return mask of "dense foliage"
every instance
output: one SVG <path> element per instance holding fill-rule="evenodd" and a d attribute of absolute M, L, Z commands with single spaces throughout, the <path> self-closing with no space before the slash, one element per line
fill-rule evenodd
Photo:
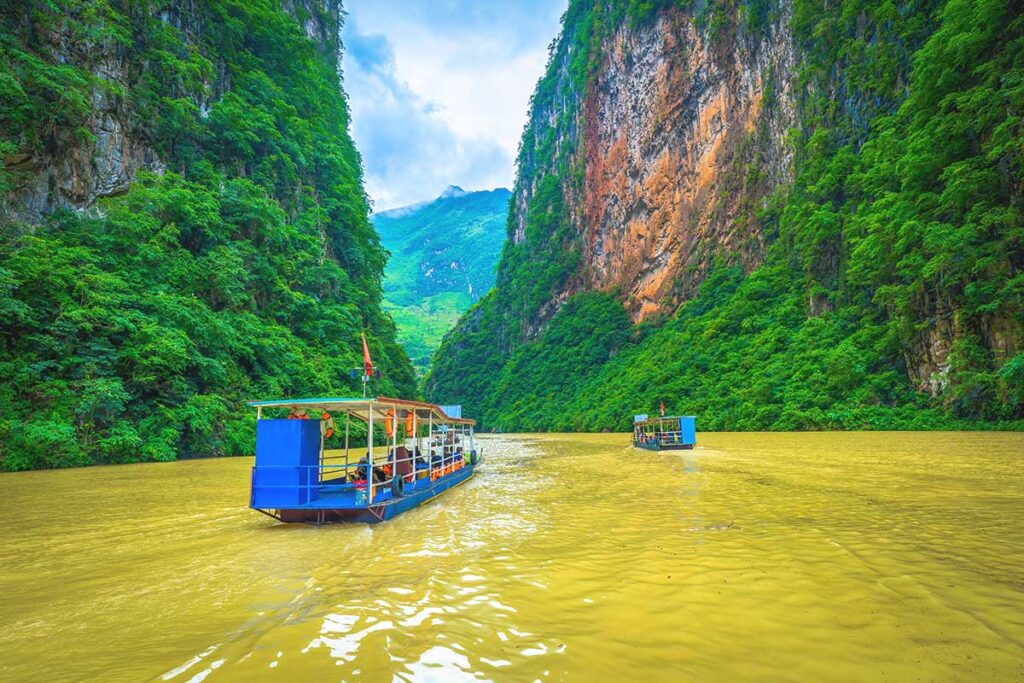
<path fill-rule="evenodd" d="M 21 0 L 0 9 L 0 134 L 4 154 L 67 146 L 91 134 L 86 124 L 92 92 L 117 97 L 132 114 L 133 132 L 149 138 L 170 170 L 140 178 L 126 195 L 102 200 L 95 211 L 55 213 L 40 225 L 5 224 L 0 239 L 0 339 L 0 468 L 9 469 L 172 459 L 183 454 L 251 454 L 255 424 L 244 399 L 354 391 L 348 372 L 359 365 L 359 333 L 365 330 L 386 377 L 377 389 L 409 395 L 415 391 L 411 366 L 395 339 L 394 323 L 381 311 L 381 278 L 386 255 L 369 220 L 357 153 L 347 132 L 348 112 L 336 70 L 336 44 L 317 45 L 276 1 L 212 0 L 191 8 L 187 32 L 160 16 L 158 4 L 115 1 Z M 73 64 L 57 59 L 50 40 L 62 30 L 81 59 Z M 114 52 L 125 71 L 115 78 L 88 59 Z M 0 178 L 7 189 L 22 181 L 15 172 Z"/>
<path fill-rule="evenodd" d="M 380 234 L 381 242 L 390 252 L 384 283 L 385 308 L 394 318 L 399 330 L 399 339 L 419 372 L 426 373 L 431 357 L 445 334 L 467 309 L 494 285 L 496 265 L 502 249 L 511 193 L 504 188 L 487 191 L 467 192 L 453 185 L 434 201 L 373 214 L 372 221 Z"/>
<path fill-rule="evenodd" d="M 432 398 L 477 405 L 486 426 L 506 429 L 626 429 L 632 413 L 652 410 L 662 399 L 673 409 L 697 414 L 706 429 L 838 429 L 1024 427 L 1024 220 L 1021 209 L 1024 126 L 1024 15 L 1018 2 L 956 0 L 912 3 L 901 8 L 871 0 L 848 0 L 839 4 L 796 0 L 792 27 L 801 51 L 797 177 L 793 185 L 756 211 L 771 240 L 763 265 L 746 277 L 725 259 L 694 297 L 663 324 L 624 328 L 622 306 L 613 296 L 584 293 L 569 300 L 532 341 L 528 333 L 555 290 L 545 280 L 522 306 L 519 291 L 536 287 L 537 278 L 509 258 L 501 262 L 498 290 L 482 300 L 444 341 L 427 387 Z M 644 22 L 669 3 L 573 2 L 562 43 L 553 47 L 552 64 L 534 99 L 556 97 L 556 73 L 566 41 L 587 52 L 579 30 L 614 12 Z M 929 343 L 930 334 L 953 339 L 948 371 L 932 378 L 936 396 L 917 391 L 908 374 L 907 359 Z M 698 18 L 710 32 L 754 24 L 775 11 L 768 3 L 747 3 L 707 2 Z M 558 248 L 572 260 L 576 249 L 569 235 Z M 564 363 L 574 352 L 591 361 L 574 367 Z M 538 159 L 527 159 L 530 169 L 544 166 Z"/>

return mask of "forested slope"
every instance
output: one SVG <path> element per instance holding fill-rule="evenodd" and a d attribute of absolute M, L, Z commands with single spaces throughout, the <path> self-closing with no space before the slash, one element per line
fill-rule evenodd
<path fill-rule="evenodd" d="M 496 265 L 502 249 L 510 192 L 504 188 L 487 191 L 466 191 L 451 185 L 441 196 L 429 202 L 373 214 L 372 220 L 390 254 L 384 281 L 385 307 L 393 316 L 399 328 L 399 339 L 419 372 L 425 372 L 443 336 L 466 310 L 494 285 Z"/>
<path fill-rule="evenodd" d="M 1024 415 L 1024 175 L 1024 16 L 1020 2 L 929 0 L 894 5 L 873 0 L 710 2 L 697 11 L 686 2 L 574 0 L 533 102 L 496 290 L 471 309 L 439 349 L 427 388 L 433 400 L 466 402 L 487 427 L 514 429 L 626 429 L 632 413 L 652 410 L 661 399 L 673 410 L 699 415 L 703 429 L 1021 428 Z M 642 70 L 649 78 L 628 89 L 616 81 Z M 626 124 L 608 131 L 624 110 Z"/>
<path fill-rule="evenodd" d="M 319 0 L 218 0 L 156 4 L 111 0 L 15 0 L 0 7 L 0 189 L 3 193 L 0 272 L 0 470 L 169 459 L 185 455 L 247 454 L 253 451 L 254 421 L 244 399 L 352 392 L 348 371 L 361 363 L 359 333 L 365 330 L 385 374 L 379 392 L 414 393 L 413 370 L 381 305 L 381 281 L 386 255 L 369 220 L 358 154 L 348 133 L 348 112 L 338 73 L 340 6 Z"/>

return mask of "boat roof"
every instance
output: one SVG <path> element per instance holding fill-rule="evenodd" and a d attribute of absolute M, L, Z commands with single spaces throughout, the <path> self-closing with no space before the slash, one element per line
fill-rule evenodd
<path fill-rule="evenodd" d="M 695 419 L 695 416 L 683 416 L 685 415 L 669 416 L 658 416 L 652 417 L 642 420 L 635 420 L 633 425 L 640 425 L 658 423 L 662 421 L 675 420 L 683 419 L 684 418 Z"/>
<path fill-rule="evenodd" d="M 434 422 L 444 424 L 475 425 L 475 420 L 448 416 L 439 405 L 425 402 L 386 397 L 363 398 L 329 397 L 327 398 L 304 398 L 246 402 L 250 407 L 271 408 L 287 408 L 321 410 L 329 412 L 345 412 L 362 421 L 368 422 L 371 411 L 375 420 L 384 419 L 389 409 L 409 411 L 415 412 L 418 420 L 426 420 L 432 417 Z M 406 413 L 400 413 L 403 418 Z"/>

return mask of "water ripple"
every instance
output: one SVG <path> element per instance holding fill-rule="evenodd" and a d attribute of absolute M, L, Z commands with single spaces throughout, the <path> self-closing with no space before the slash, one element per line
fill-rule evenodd
<path fill-rule="evenodd" d="M 636 453 L 622 435 L 539 435 L 484 437 L 488 463 L 470 483 L 383 526 L 283 526 L 245 509 L 249 460 L 214 460 L 0 476 L 0 497 L 7 522 L 0 540 L 0 679 L 219 681 L 305 678 L 423 680 L 705 680 L 1022 679 L 1024 656 L 1024 465 L 1024 437 L 1008 434 L 706 434 L 693 452 L 669 454 Z"/>

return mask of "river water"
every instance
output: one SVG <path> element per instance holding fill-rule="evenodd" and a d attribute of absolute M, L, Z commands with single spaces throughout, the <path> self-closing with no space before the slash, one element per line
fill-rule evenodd
<path fill-rule="evenodd" d="M 801 434 L 699 434 L 699 448 L 687 453 L 655 454 L 630 449 L 626 435 L 507 435 L 482 438 L 488 460 L 471 482 L 382 526 L 284 526 L 247 508 L 250 459 L 223 459 L 0 475 L 0 679 L 13 681 L 462 680 L 964 680 L 1023 680 L 1024 670 L 1024 434 L 805 433 Z"/>

